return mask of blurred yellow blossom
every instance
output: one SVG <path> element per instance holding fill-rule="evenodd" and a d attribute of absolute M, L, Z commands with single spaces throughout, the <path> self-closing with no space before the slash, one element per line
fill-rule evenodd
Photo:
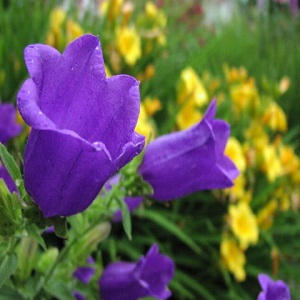
<path fill-rule="evenodd" d="M 84 34 L 84 30 L 81 28 L 79 24 L 71 20 L 68 20 L 66 26 L 66 38 L 67 38 L 66 42 L 69 43 L 73 41 L 75 39 L 79 37 Z"/>
<path fill-rule="evenodd" d="M 143 103 L 147 116 L 151 116 L 155 114 L 156 112 L 162 108 L 162 106 L 160 100 L 157 98 L 155 98 L 147 96 L 144 100 Z"/>
<path fill-rule="evenodd" d="M 244 249 L 248 248 L 249 244 L 256 244 L 258 241 L 258 237 L 259 233 L 256 218 L 249 205 L 245 202 L 239 202 L 235 205 L 230 205 L 229 210 L 230 224 L 232 231 L 239 240 L 242 248 Z"/>
<path fill-rule="evenodd" d="M 242 111 L 246 109 L 250 109 L 250 112 L 256 109 L 259 105 L 259 95 L 256 87 L 255 82 L 252 78 L 249 78 L 248 80 L 240 84 L 237 84 L 230 87 L 230 96 L 233 103 L 233 109 L 236 113 L 240 113 Z"/>
<path fill-rule="evenodd" d="M 191 67 L 187 67 L 181 72 L 179 81 L 177 87 L 177 102 L 180 107 L 179 113 L 177 115 L 176 119 L 179 129 L 185 129 L 196 123 L 201 120 L 202 116 L 201 111 L 200 113 L 199 108 L 208 102 L 208 96 L 206 91 L 202 82 L 195 71 Z"/>
<path fill-rule="evenodd" d="M 182 130 L 186 129 L 198 122 L 202 119 L 202 114 L 199 110 L 194 104 L 193 101 L 187 101 L 189 102 L 183 104 L 176 118 L 176 122 L 179 129 Z"/>
<path fill-rule="evenodd" d="M 99 13 L 102 15 L 106 15 L 109 21 L 113 21 L 119 15 L 121 11 L 121 7 L 122 7 L 124 1 L 122 0 L 102 0 L 99 6 Z"/>
<path fill-rule="evenodd" d="M 48 33 L 46 37 L 46 43 L 58 49 L 60 49 L 62 41 L 63 36 L 62 33 L 62 27 L 64 22 L 66 18 L 66 13 L 62 8 L 58 7 L 55 7 L 51 12 L 49 19 L 49 29 Z"/>
<path fill-rule="evenodd" d="M 152 123 L 150 118 L 148 117 L 143 103 L 141 103 L 140 108 L 140 112 L 137 124 L 135 130 L 140 134 L 145 136 L 146 138 L 146 142 L 149 143 L 150 141 L 150 140 L 154 139 L 155 135 L 155 129 L 153 123 Z"/>
<path fill-rule="evenodd" d="M 283 174 L 286 175 L 296 172 L 300 167 L 300 162 L 299 158 L 296 154 L 294 150 L 291 146 L 283 145 L 280 148 L 279 155 L 282 167 Z"/>
<path fill-rule="evenodd" d="M 270 144 L 264 147 L 263 152 L 263 160 L 261 168 L 263 172 L 265 172 L 269 181 L 272 182 L 280 176 L 282 175 L 283 171 L 281 162 L 277 153 L 277 151 L 274 145 Z"/>
<path fill-rule="evenodd" d="M 234 240 L 226 238 L 222 240 L 220 248 L 221 256 L 225 265 L 225 266 L 234 276 L 236 280 L 240 282 L 245 280 L 246 278 L 245 268 L 246 258 L 244 252 Z"/>
<path fill-rule="evenodd" d="M 167 23 L 167 20 L 165 14 L 160 10 L 157 7 L 153 2 L 147 1 L 146 5 L 145 6 L 145 14 L 146 18 L 154 21 L 154 22 L 153 26 L 156 27 L 161 28 L 165 28 Z"/>
<path fill-rule="evenodd" d="M 266 109 L 263 115 L 261 120 L 263 124 L 265 124 L 275 131 L 277 130 L 280 131 L 286 131 L 287 129 L 287 123 L 286 116 L 283 110 L 277 103 L 273 102 L 272 101 Z"/>
<path fill-rule="evenodd" d="M 187 101 L 192 101 L 196 106 L 200 107 L 207 103 L 208 101 L 208 96 L 205 88 L 202 82 L 196 72 L 191 67 L 187 67 L 181 72 L 179 82 L 177 88 L 177 101 L 180 105 L 181 104 Z"/>
<path fill-rule="evenodd" d="M 225 154 L 234 162 L 240 172 L 244 172 L 246 168 L 246 161 L 242 146 L 238 140 L 234 137 L 229 137 L 225 150 Z"/>
<path fill-rule="evenodd" d="M 276 209 L 277 211 L 278 205 L 277 201 L 273 199 L 266 205 L 261 209 L 259 211 L 257 215 L 257 220 L 258 226 L 266 230 L 268 230 L 272 225 L 274 220 Z"/>
<path fill-rule="evenodd" d="M 247 70 L 243 67 L 238 68 L 234 67 L 230 68 L 229 67 L 228 65 L 224 65 L 223 69 L 225 74 L 225 77 L 228 83 L 233 83 L 242 82 L 246 80 L 248 76 Z"/>
<path fill-rule="evenodd" d="M 125 61 L 128 65 L 133 66 L 136 62 L 141 56 L 141 42 L 140 37 L 137 31 L 134 27 L 124 27 L 116 30 L 116 47 Z"/>

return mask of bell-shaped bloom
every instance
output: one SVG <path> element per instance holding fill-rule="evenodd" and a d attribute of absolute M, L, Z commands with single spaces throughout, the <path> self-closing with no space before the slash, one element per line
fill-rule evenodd
<path fill-rule="evenodd" d="M 274 281 L 268 276 L 264 274 L 260 274 L 258 277 L 259 282 L 262 289 L 262 290 L 258 296 L 257 300 L 291 300 L 291 297 L 289 287 L 282 280 Z"/>
<path fill-rule="evenodd" d="M 94 275 L 95 273 L 95 269 L 94 264 L 95 262 L 93 258 L 91 257 L 90 256 L 87 260 L 88 265 L 84 266 L 81 266 L 76 269 L 73 274 L 73 277 L 85 284 L 89 284 L 89 283 L 91 279 Z"/>
<path fill-rule="evenodd" d="M 224 121 L 215 119 L 216 107 L 216 101 L 212 101 L 202 121 L 186 130 L 165 135 L 156 139 L 146 147 L 144 158 L 139 170 L 144 180 L 150 184 L 154 191 L 153 198 L 160 201 L 173 200 L 197 191 L 203 190 L 227 188 L 233 185 L 233 181 L 239 173 L 232 161 L 224 155 L 224 151 L 230 132 L 230 126 Z"/>
<path fill-rule="evenodd" d="M 82 211 L 91 204 L 106 181 L 118 170 L 140 153 L 144 145 L 144 137 L 134 131 L 138 117 L 140 103 L 138 82 L 132 76 L 122 75 L 106 78 L 103 58 L 99 39 L 92 35 L 84 35 L 68 45 L 63 54 L 49 46 L 40 44 L 30 45 L 25 49 L 25 60 L 31 78 L 27 79 L 18 94 L 18 107 L 23 118 L 32 128 L 24 154 L 24 178 L 26 190 L 41 209 L 45 217 L 72 215 Z"/>
<path fill-rule="evenodd" d="M 3 164 L 1 163 L 1 159 L 0 162 L 0 179 L 2 179 L 5 183 L 8 189 L 11 193 L 16 192 L 17 192 L 17 188 L 14 181 Z"/>
<path fill-rule="evenodd" d="M 141 257 L 136 263 L 120 262 L 111 263 L 104 271 L 99 281 L 101 299 L 106 300 L 136 300 L 143 297 L 150 296 L 159 299 L 166 299 L 171 296 L 171 292 L 166 287 L 167 285 L 174 275 L 175 266 L 173 260 L 167 256 L 160 254 L 158 247 L 155 243 L 145 256 Z"/>
<path fill-rule="evenodd" d="M 12 104 L 6 103 L 8 104 L 2 104 L 0 101 L 0 142 L 3 144 L 7 143 L 9 139 L 10 139 L 18 135 L 21 131 L 21 125 L 16 123 L 16 110 Z"/>

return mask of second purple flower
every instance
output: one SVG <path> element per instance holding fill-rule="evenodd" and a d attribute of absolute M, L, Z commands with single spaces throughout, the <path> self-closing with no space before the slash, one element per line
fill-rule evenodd
<path fill-rule="evenodd" d="M 185 196 L 191 193 L 202 190 L 227 188 L 233 185 L 233 180 L 239 173 L 236 167 L 230 159 L 224 155 L 224 151 L 230 132 L 230 126 L 224 121 L 215 119 L 216 109 L 216 101 L 212 101 L 202 121 L 186 130 L 165 135 L 156 139 L 146 147 L 144 158 L 139 170 L 144 180 L 150 184 L 154 191 L 153 198 L 160 201 L 174 200 L 174 199 Z"/>

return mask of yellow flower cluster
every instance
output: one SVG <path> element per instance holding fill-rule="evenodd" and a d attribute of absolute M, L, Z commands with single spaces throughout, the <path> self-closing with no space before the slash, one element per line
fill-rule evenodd
<path fill-rule="evenodd" d="M 277 84 L 270 84 L 266 79 L 262 84 L 269 88 L 261 91 L 257 86 L 255 79 L 249 75 L 245 68 L 231 68 L 225 65 L 223 79 L 215 78 L 205 71 L 201 77 L 193 68 L 189 67 L 182 70 L 177 87 L 177 103 L 176 124 L 179 129 L 184 129 L 200 121 L 207 102 L 216 96 L 220 106 L 224 108 L 225 114 L 231 126 L 233 133 L 229 139 L 224 153 L 233 160 L 240 171 L 240 175 L 236 179 L 233 187 L 222 192 L 228 201 L 228 211 L 225 219 L 226 223 L 220 247 L 220 253 L 223 267 L 233 274 L 237 281 L 243 281 L 246 277 L 245 265 L 247 260 L 246 251 L 250 246 L 255 247 L 259 240 L 259 234 L 261 230 L 267 230 L 271 228 L 276 215 L 282 211 L 300 206 L 300 191 L 299 187 L 300 179 L 300 160 L 291 146 L 284 143 L 282 136 L 287 130 L 287 119 L 284 111 L 279 104 L 279 97 L 286 92 L 290 84 L 289 80 L 286 76 Z M 252 202 L 256 195 L 258 182 L 264 182 L 266 186 L 274 184 L 274 189 L 253 208 Z M 273 91 L 268 87 L 275 86 Z"/>
<path fill-rule="evenodd" d="M 78 23 L 67 17 L 66 11 L 59 7 L 57 7 L 50 13 L 49 29 L 46 38 L 46 43 L 60 50 L 64 49 L 65 45 L 69 43 L 78 37 L 84 34 L 84 31 Z"/>

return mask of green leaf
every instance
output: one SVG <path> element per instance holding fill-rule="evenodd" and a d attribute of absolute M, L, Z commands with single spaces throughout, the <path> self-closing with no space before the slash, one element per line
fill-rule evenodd
<path fill-rule="evenodd" d="M 0 289 L 0 300 L 25 300 L 25 299 L 17 290 L 12 287 L 7 285 L 3 285 Z"/>
<path fill-rule="evenodd" d="M 17 269 L 18 263 L 17 257 L 15 253 L 10 254 L 12 255 L 6 255 L 4 258 L 3 262 L 1 263 L 0 270 L 0 287 L 4 284 L 6 280 L 10 278 L 11 275 L 15 273 L 16 269 Z"/>
<path fill-rule="evenodd" d="M 48 249 L 47 248 L 46 244 L 43 238 L 40 234 L 40 230 L 35 224 L 31 224 L 26 228 L 29 235 L 30 236 L 35 239 L 44 250 Z"/>
<path fill-rule="evenodd" d="M 129 240 L 133 239 L 132 238 L 131 230 L 132 232 L 131 219 L 130 212 L 127 205 L 124 200 L 124 197 L 118 195 L 117 194 L 116 199 L 121 209 L 122 213 L 122 224 L 125 232 Z"/>
<path fill-rule="evenodd" d="M 192 238 L 173 223 L 166 218 L 160 214 L 152 210 L 144 210 L 140 215 L 152 221 L 172 234 L 185 244 L 197 254 L 201 254 L 201 250 L 200 247 L 196 244 Z"/>
<path fill-rule="evenodd" d="M 1 142 L 0 144 L 0 155 L 1 159 L 7 170 L 11 176 L 14 180 L 22 198 L 24 198 L 26 194 L 24 186 L 24 181 L 23 183 L 22 175 L 16 163 L 13 158 L 9 153 L 6 148 Z"/>
<path fill-rule="evenodd" d="M 59 237 L 66 239 L 68 236 L 67 223 L 67 219 L 64 217 L 56 216 L 58 217 L 54 217 L 50 218 L 53 225 L 54 226 L 55 234 Z"/>
<path fill-rule="evenodd" d="M 70 290 L 66 284 L 64 282 L 60 281 L 55 281 L 54 283 L 45 287 L 46 290 L 50 295 L 55 297 L 60 300 L 74 300 L 74 298 Z"/>

